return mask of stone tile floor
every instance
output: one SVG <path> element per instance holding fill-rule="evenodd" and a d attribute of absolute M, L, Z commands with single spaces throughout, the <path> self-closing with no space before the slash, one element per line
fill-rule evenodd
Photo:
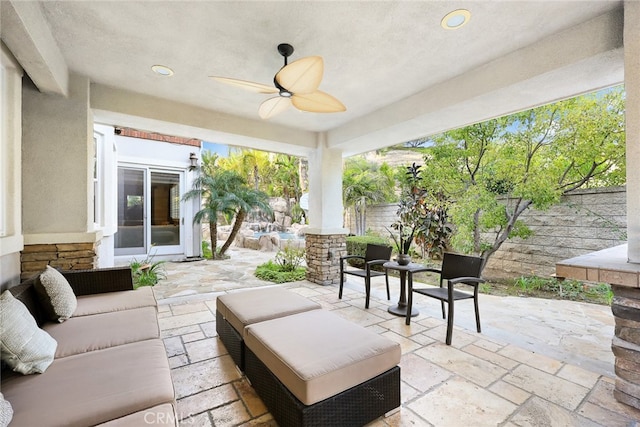
<path fill-rule="evenodd" d="M 617 402 L 612 393 L 614 385 L 613 358 L 610 347 L 613 330 L 613 319 L 608 307 L 577 303 L 527 298 L 480 296 L 480 305 L 483 334 L 476 334 L 471 303 L 457 305 L 453 344 L 446 347 L 444 340 L 446 326 L 436 300 L 416 297 L 420 314 L 407 327 L 402 319 L 385 311 L 398 298 L 397 279 L 391 278 L 392 301 L 385 300 L 384 279 L 374 282 L 370 309 L 364 310 L 363 284 L 352 278 L 348 281 L 342 301 L 337 298 L 338 286 L 321 286 L 305 281 L 280 285 L 320 303 L 324 308 L 401 343 L 402 408 L 393 415 L 373 422 L 371 426 L 639 426 L 640 411 Z M 153 288 L 159 300 L 160 327 L 170 360 L 182 426 L 276 426 L 264 405 L 235 367 L 223 344 L 217 339 L 215 329 L 215 297 L 242 288 L 273 285 L 253 277 L 255 266 L 271 258 L 275 254 L 235 249 L 230 260 L 213 262 L 167 263 L 168 278 Z"/>

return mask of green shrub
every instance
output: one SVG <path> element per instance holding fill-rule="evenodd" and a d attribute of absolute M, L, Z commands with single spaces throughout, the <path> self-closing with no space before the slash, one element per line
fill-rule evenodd
<path fill-rule="evenodd" d="M 283 283 L 297 281 L 305 279 L 306 273 L 306 268 L 302 267 L 297 267 L 291 271 L 283 271 L 282 266 L 269 260 L 268 262 L 260 265 L 256 268 L 255 275 L 257 278 L 264 280 L 277 283 Z"/>
<path fill-rule="evenodd" d="M 211 259 L 213 258 L 213 254 L 210 247 L 210 243 L 207 241 L 203 240 L 201 245 L 202 249 L 202 254 L 203 258 L 207 259 Z"/>
<path fill-rule="evenodd" d="M 286 245 L 284 249 L 280 250 L 276 255 L 275 259 L 275 263 L 280 266 L 281 271 L 286 272 L 291 272 L 296 270 L 302 264 L 305 259 L 305 249 L 299 248 L 294 248 L 288 245 Z"/>
<path fill-rule="evenodd" d="M 389 239 L 383 237 L 371 235 L 367 235 L 363 236 L 346 236 L 346 247 L 348 255 L 355 255 L 364 256 L 366 252 L 366 248 L 367 244 L 385 245 L 390 246 Z M 355 259 L 357 260 L 349 260 L 349 265 L 360 268 L 364 267 L 363 261 Z"/>

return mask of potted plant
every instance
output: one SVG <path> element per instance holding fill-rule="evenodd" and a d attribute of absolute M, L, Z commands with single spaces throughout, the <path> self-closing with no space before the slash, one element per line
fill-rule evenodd
<path fill-rule="evenodd" d="M 407 167 L 407 175 L 408 185 L 401 199 L 398 204 L 398 220 L 390 226 L 397 231 L 397 235 L 388 229 L 393 240 L 398 254 L 396 261 L 401 265 L 408 265 L 411 261 L 409 251 L 414 237 L 416 233 L 422 225 L 422 221 L 424 206 L 424 200 L 425 190 L 420 187 L 420 166 L 414 163 Z"/>
<path fill-rule="evenodd" d="M 387 229 L 393 239 L 395 248 L 398 254 L 396 260 L 399 265 L 407 265 L 412 261 L 408 253 L 413 239 L 413 231 L 407 235 L 406 231 L 406 227 L 399 221 L 391 225 L 394 229 L 398 230 L 398 235 L 394 234 L 391 230 Z"/>

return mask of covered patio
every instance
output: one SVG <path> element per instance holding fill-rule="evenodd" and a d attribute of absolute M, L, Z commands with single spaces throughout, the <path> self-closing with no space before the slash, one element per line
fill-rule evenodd
<path fill-rule="evenodd" d="M 309 226 L 307 237 L 308 278 L 319 301 L 337 284 L 338 258 L 345 251 L 341 189 L 342 160 L 347 157 L 622 83 L 626 90 L 627 165 L 640 163 L 640 2 L 634 1 L 290 2 L 126 2 L 6 1 L 0 3 L 2 140 L 0 147 L 0 286 L 4 289 L 18 284 L 24 271 L 22 254 L 27 251 L 46 264 L 58 261 L 62 252 L 83 255 L 68 262 L 67 268 L 97 267 L 104 240 L 115 235 L 113 212 L 107 213 L 115 187 L 96 171 L 99 150 L 94 139 L 94 123 L 125 127 L 306 157 L 309 162 Z M 214 82 L 210 75 L 268 83 L 283 64 L 275 46 L 288 42 L 296 48 L 294 59 L 315 55 L 325 58 L 325 73 L 320 88 L 341 100 L 348 107 L 345 113 L 307 114 L 292 108 L 265 122 L 256 112 L 266 97 Z M 625 297 L 638 294 L 640 259 L 640 168 L 627 168 L 627 248 L 617 253 L 613 265 L 622 263 L 633 272 L 622 277 L 617 269 L 597 267 Z M 640 385 L 618 377 L 619 399 L 640 408 Z M 467 9 L 471 20 L 450 30 L 442 19 L 456 9 Z M 164 317 L 181 319 L 180 310 L 194 310 L 188 305 L 165 308 Z M 510 344 L 481 344 L 500 354 Z M 199 304 L 194 312 L 206 320 L 208 305 Z M 625 417 L 629 408 L 613 404 L 614 413 Z M 176 159 L 176 166 L 188 170 L 189 158 Z M 416 334 L 419 346 L 431 338 L 423 332 Z M 565 366 L 554 366 L 548 374 L 559 376 Z M 154 74 L 152 66 L 164 65 L 164 74 Z M 574 412 L 586 407 L 571 403 L 566 409 Z M 639 346 L 630 342 L 624 349 L 640 350 Z M 589 265 L 577 264 L 578 271 L 588 271 Z M 403 337 L 413 341 L 415 334 L 404 332 Z M 402 399 L 410 398 L 414 391 L 407 389 Z M 201 324 L 192 320 L 185 320 L 191 327 Z M 596 393 L 586 391 L 583 397 L 589 399 Z M 427 320 L 415 324 L 428 329 Z M 443 367 L 429 365 L 436 374 Z M 310 283 L 299 290 L 307 293 Z"/>
<path fill-rule="evenodd" d="M 629 426 L 640 420 L 640 411 L 618 402 L 613 397 L 614 378 L 613 359 L 609 344 L 613 334 L 613 317 L 608 307 L 567 301 L 481 295 L 480 307 L 484 333 L 476 334 L 472 307 L 459 303 L 452 346 L 444 345 L 446 321 L 441 319 L 438 301 L 416 298 L 421 314 L 407 327 L 403 319 L 389 314 L 386 309 L 398 299 L 398 278 L 391 278 L 391 301 L 387 301 L 384 278 L 373 278 L 371 307 L 364 310 L 364 286 L 354 278 L 347 281 L 343 300 L 338 300 L 338 286 L 321 286 L 305 281 L 280 285 L 321 304 L 323 308 L 400 343 L 402 350 L 401 411 L 371 424 L 377 426 L 539 425 L 588 426 Z M 237 425 L 275 425 L 265 406 L 235 366 L 225 347 L 216 336 L 215 319 L 215 298 L 225 293 L 274 284 L 261 281 L 252 276 L 255 266 L 273 256 L 244 249 L 232 249 L 230 260 L 217 262 L 167 263 L 168 277 L 153 288 L 159 302 L 160 326 L 170 360 L 182 425 L 216 426 Z M 229 267 L 242 266 L 242 274 Z"/>

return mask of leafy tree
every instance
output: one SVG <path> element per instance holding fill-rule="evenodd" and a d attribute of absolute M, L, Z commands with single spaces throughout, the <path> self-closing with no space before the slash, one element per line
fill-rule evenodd
<path fill-rule="evenodd" d="M 354 157 L 346 161 L 343 173 L 343 192 L 344 204 L 346 208 L 353 207 L 355 211 L 356 227 L 356 235 L 364 235 L 366 230 L 366 205 L 388 202 L 394 198 L 395 181 L 393 170 L 385 163 L 379 165 L 373 162 L 369 162 L 365 159 L 361 157 Z"/>
<path fill-rule="evenodd" d="M 433 138 L 433 146 L 426 148 L 425 162 L 427 166 L 423 172 L 423 181 L 431 191 L 444 193 L 453 201 L 449 212 L 457 229 L 453 241 L 457 249 L 482 255 L 486 262 L 508 238 L 516 237 L 527 238 L 532 232 L 518 219 L 527 208 L 546 209 L 558 202 L 561 196 L 573 190 L 591 185 L 621 185 L 625 178 L 624 94 L 622 88 L 615 88 L 607 91 L 571 99 L 444 133 Z"/>
<path fill-rule="evenodd" d="M 452 229 L 448 219 L 447 211 L 448 199 L 441 193 L 431 193 L 424 186 L 422 176 L 422 166 L 414 164 L 405 168 L 405 173 L 398 176 L 401 184 L 401 198 L 397 211 L 398 219 L 390 226 L 398 232 L 398 238 L 392 233 L 398 252 L 408 254 L 411 246 L 414 241 L 419 244 L 422 249 L 422 257 L 441 258 L 445 250 L 449 245 Z"/>

